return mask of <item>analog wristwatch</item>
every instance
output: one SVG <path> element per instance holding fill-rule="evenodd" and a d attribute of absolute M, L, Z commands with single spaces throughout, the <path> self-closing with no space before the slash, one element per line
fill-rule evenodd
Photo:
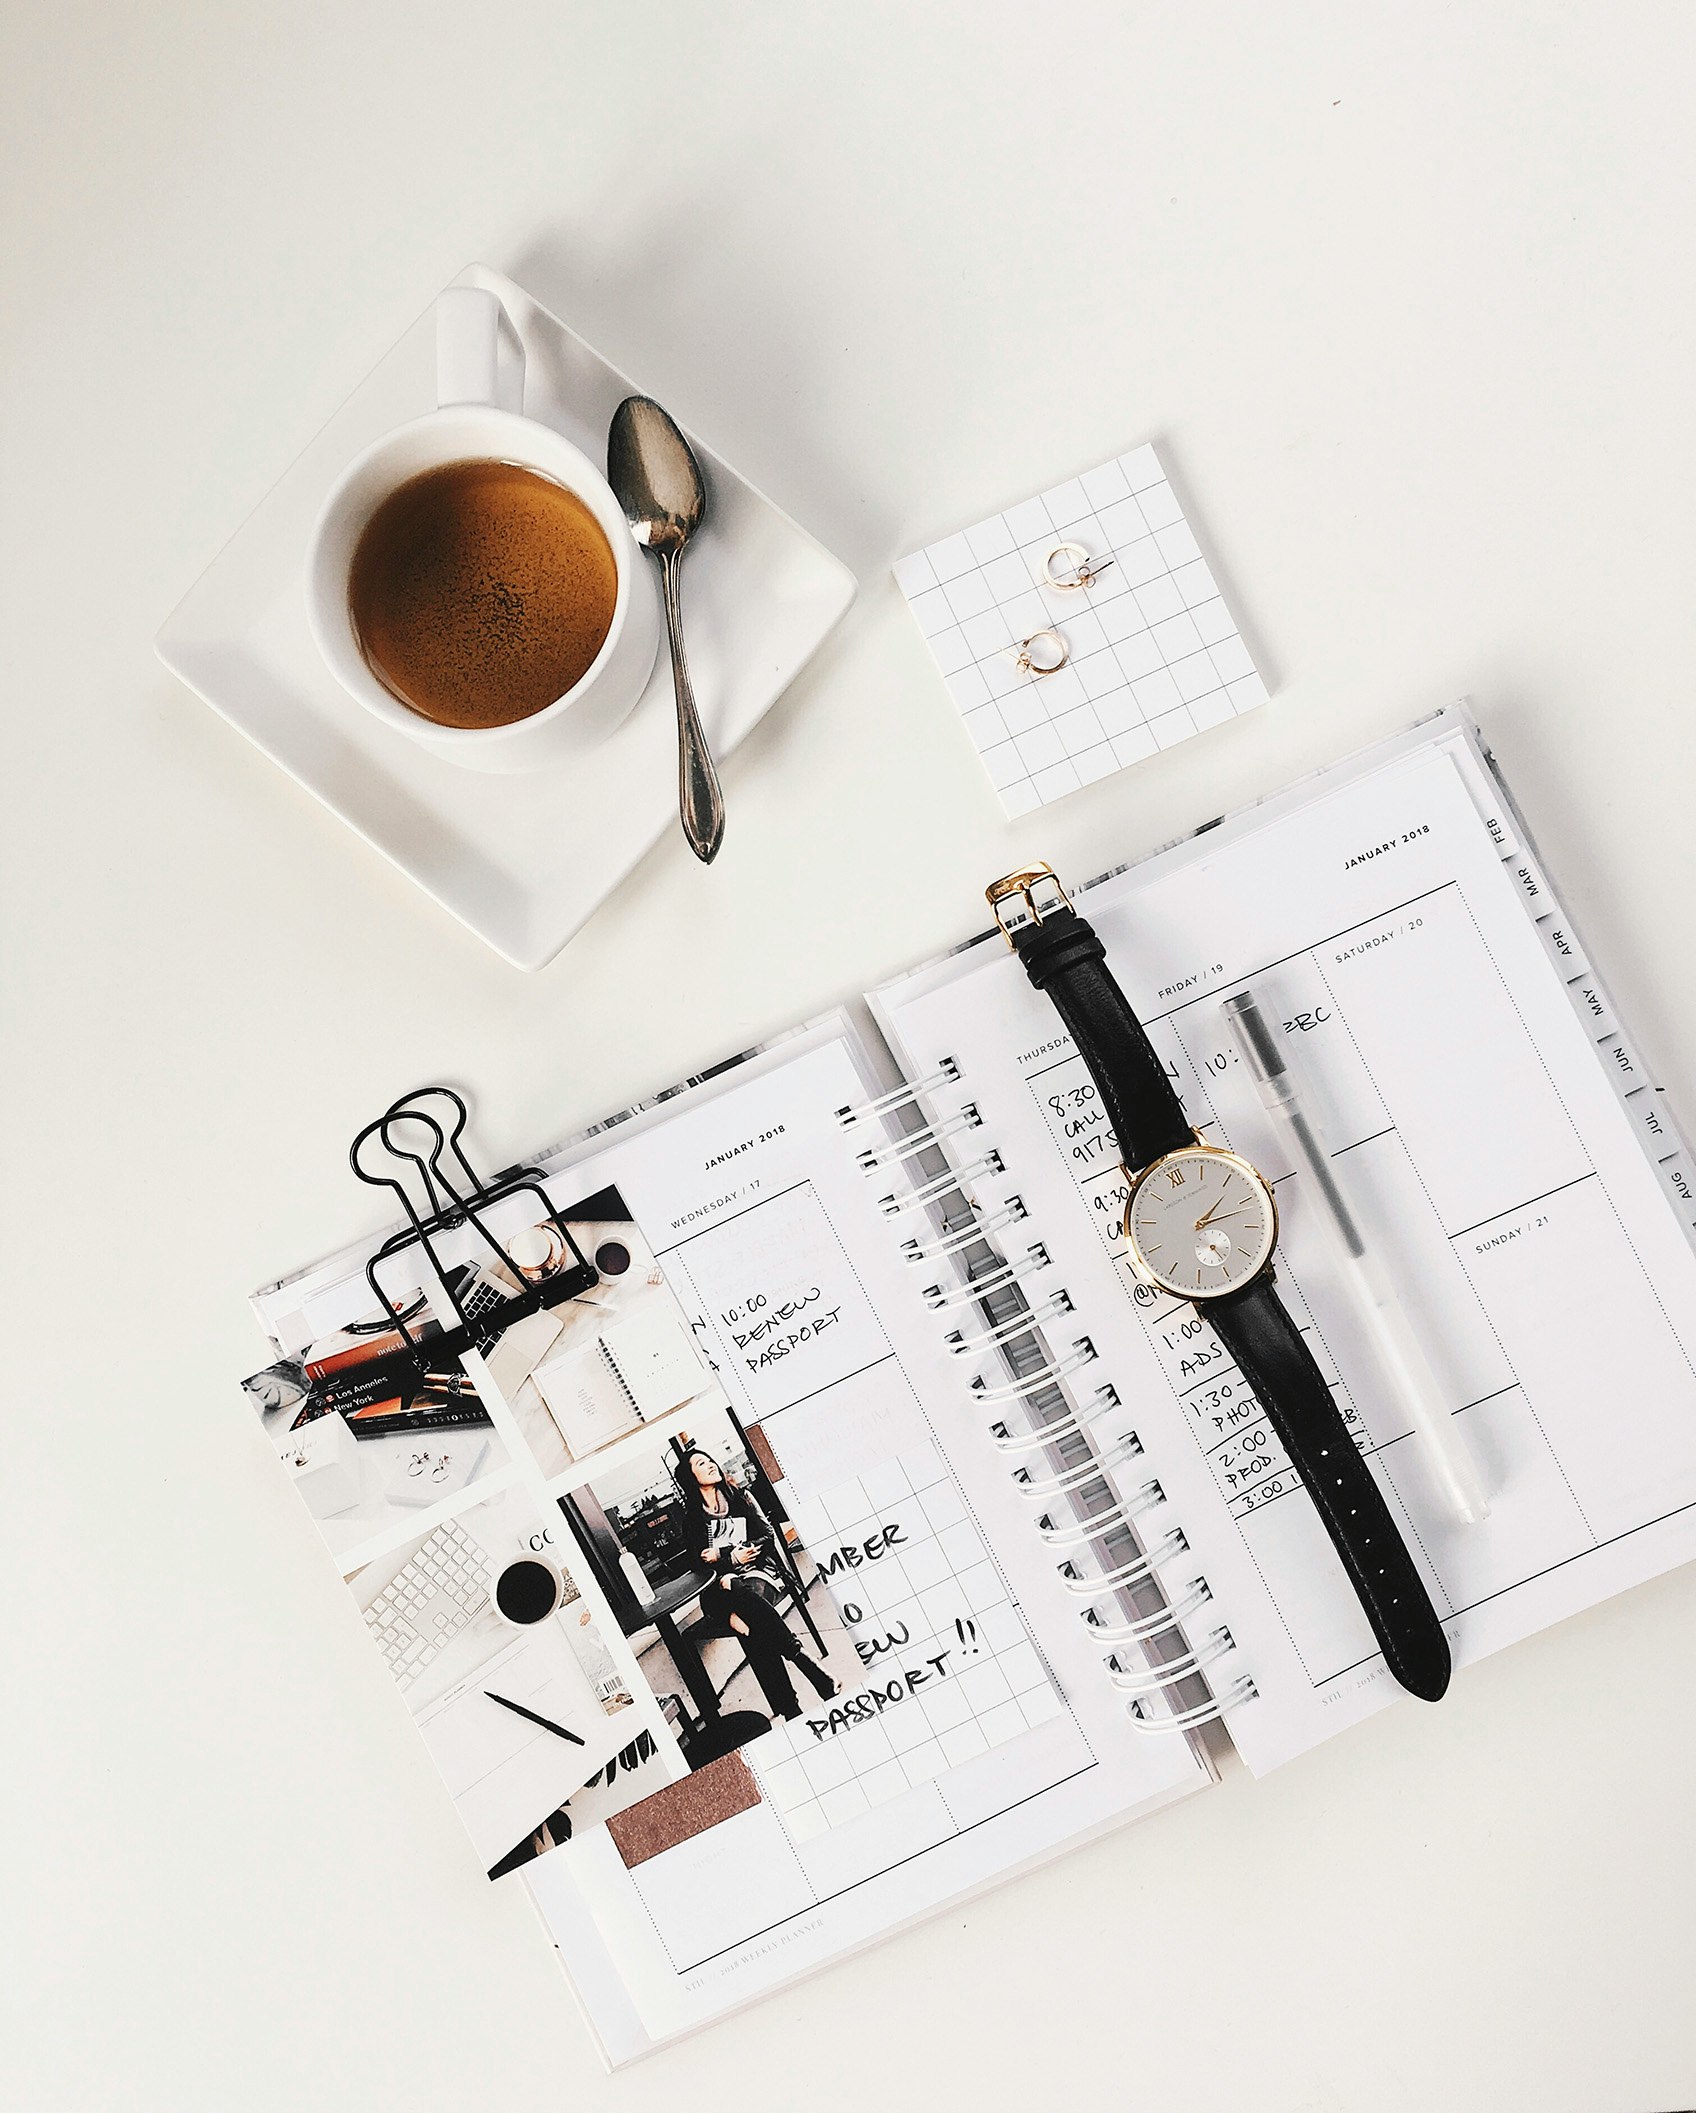
<path fill-rule="evenodd" d="M 1413 1694 L 1435 1702 L 1447 1689 L 1451 1667 L 1449 1646 L 1418 1569 L 1307 1345 L 1274 1288 L 1277 1209 L 1271 1186 L 1246 1159 L 1200 1139 L 1146 1034 L 1106 963 L 1104 945 L 1088 921 L 1075 911 L 1050 868 L 1041 864 L 1006 876 L 986 892 L 997 920 L 1034 986 L 1050 997 L 1101 1097 L 1129 1182 L 1124 1224 L 1131 1269 L 1141 1281 L 1192 1303 L 1211 1325 L 1247 1381 L 1312 1499 L 1396 1680 Z"/>

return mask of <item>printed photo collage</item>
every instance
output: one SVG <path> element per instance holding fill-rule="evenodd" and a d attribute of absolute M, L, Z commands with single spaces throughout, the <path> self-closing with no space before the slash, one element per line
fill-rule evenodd
<path fill-rule="evenodd" d="M 703 1326 L 681 1303 L 618 1191 L 609 1187 L 543 1215 L 534 1198 L 513 1200 L 485 1218 L 504 1261 L 465 1229 L 438 1252 L 440 1277 L 414 1247 L 377 1268 L 381 1295 L 345 1260 L 277 1288 L 261 1302 L 278 1355 L 243 1386 L 265 1432 L 323 1535 L 490 1877 L 501 1876 L 810 1711 L 835 1709 L 865 1685 L 859 1657 L 821 1569 L 799 1536 L 757 1429 L 740 1419 L 716 1372 Z M 526 1315 L 464 1357 L 432 1356 L 430 1346 L 463 1319 L 488 1324 L 502 1303 L 583 1259 L 593 1262 L 596 1282 L 574 1296 Z"/>

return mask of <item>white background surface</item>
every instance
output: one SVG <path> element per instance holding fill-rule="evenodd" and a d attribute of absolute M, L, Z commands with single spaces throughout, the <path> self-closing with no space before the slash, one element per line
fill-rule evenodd
<path fill-rule="evenodd" d="M 374 1677 L 359 1622 L 233 1387 L 258 1349 L 244 1293 L 371 1222 L 341 1160 L 346 1138 L 399 1089 L 440 1076 L 472 1087 L 490 1161 L 561 1133 L 977 928 L 984 882 L 1028 854 L 1086 874 L 1468 692 L 1620 1003 L 1687 1120 L 1695 1111 L 1689 811 L 1696 405 L 1690 228 L 1696 16 L 1675 4 L 1144 8 L 772 4 L 237 6 L 13 0 L 6 17 L 3 583 L 6 606 L 6 1318 L 0 2097 L 27 2109 L 609 2107 L 1117 2104 L 1204 2109 L 1668 2108 L 1696 2101 L 1693 1575 L 1674 1576 L 1463 1676 L 1440 1710 L 1403 1706 L 1268 1782 L 1227 1784 L 607 2083 L 519 1890 L 482 1885 L 401 1705 Z M 668 841 L 548 971 L 525 979 L 452 925 L 155 666 L 153 631 L 247 510 L 439 284 L 473 255 L 505 267 L 707 437 L 864 576 L 862 604 L 726 772 L 731 834 L 711 873 Z M 1151 436 L 1193 503 L 1279 693 L 1269 708 L 1008 827 L 886 570 L 895 555 Z"/>

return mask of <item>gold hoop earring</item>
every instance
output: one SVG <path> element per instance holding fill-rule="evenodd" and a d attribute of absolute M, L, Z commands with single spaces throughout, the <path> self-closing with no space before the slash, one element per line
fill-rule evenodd
<path fill-rule="evenodd" d="M 1041 584 L 1059 592 L 1087 591 L 1105 569 L 1115 563 L 1112 554 L 1093 558 L 1085 547 L 1074 542 L 1064 541 L 1053 547 L 1044 559 Z M 1060 572 L 1055 571 L 1056 559 L 1062 561 Z"/>
<path fill-rule="evenodd" d="M 1069 661 L 1069 647 L 1063 635 L 1054 628 L 1042 628 L 1003 650 L 1015 660 L 1020 670 L 1034 678 L 1040 678 L 1058 671 Z"/>

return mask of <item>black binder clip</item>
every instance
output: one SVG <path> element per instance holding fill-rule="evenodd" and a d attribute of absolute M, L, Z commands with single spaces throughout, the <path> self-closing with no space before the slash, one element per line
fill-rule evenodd
<path fill-rule="evenodd" d="M 361 1393 L 395 1380 L 416 1382 L 428 1363 L 432 1370 L 470 1350 L 485 1351 L 516 1321 L 577 1297 L 599 1281 L 599 1274 L 547 1197 L 539 1170 L 515 1166 L 486 1181 L 475 1172 L 461 1143 L 469 1114 L 462 1096 L 444 1086 L 426 1086 L 404 1095 L 358 1133 L 349 1150 L 350 1167 L 361 1182 L 393 1191 L 408 1221 L 378 1247 L 365 1267 L 366 1279 L 402 1346 L 358 1367 Z M 414 1303 L 404 1314 L 379 1281 L 380 1267 L 409 1250 L 417 1250 L 453 1309 L 454 1327 L 413 1330 L 421 1309 Z M 540 1266 L 519 1264 L 484 1222 L 494 1207 L 526 1194 L 537 1204 L 535 1225 L 548 1233 L 549 1258 Z M 484 1269 L 457 1267 L 446 1262 L 436 1243 L 445 1235 L 468 1228 L 482 1248 Z M 468 1292 L 491 1261 L 516 1289 L 490 1298 Z"/>

